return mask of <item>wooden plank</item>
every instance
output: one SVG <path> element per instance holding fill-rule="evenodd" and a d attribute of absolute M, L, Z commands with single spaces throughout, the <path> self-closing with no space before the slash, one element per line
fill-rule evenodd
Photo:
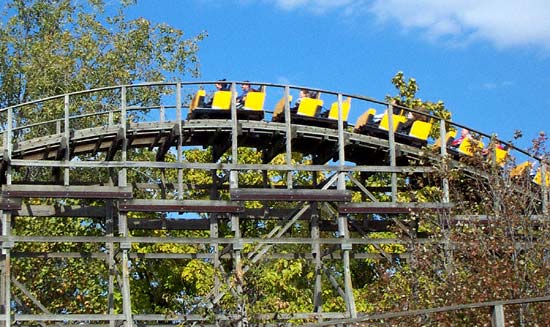
<path fill-rule="evenodd" d="M 20 210 L 21 208 L 21 200 L 19 199 L 12 199 L 8 198 L 0 197 L 0 210 Z"/>
<path fill-rule="evenodd" d="M 426 203 L 413 202 L 409 203 L 381 202 L 362 202 L 360 203 L 351 203 L 343 204 L 338 206 L 338 212 L 343 214 L 354 213 L 377 213 L 381 214 L 386 213 L 390 214 L 407 213 L 414 211 L 425 210 L 438 210 L 449 209 L 453 207 L 453 203 L 424 202 Z"/>
<path fill-rule="evenodd" d="M 162 145 L 160 145 L 156 155 L 156 160 L 159 161 L 164 161 L 165 156 L 175 142 L 177 138 L 181 137 L 180 132 L 180 131 L 178 124 L 174 125 L 170 132 L 166 137 Z"/>
<path fill-rule="evenodd" d="M 234 189 L 230 190 L 230 199 L 238 201 L 252 201 L 256 200 L 261 201 L 263 200 L 268 201 L 270 200 L 275 201 L 351 201 L 351 192 L 344 190 L 327 190 L 291 189 L 270 189 L 248 188 L 246 189 Z"/>
<path fill-rule="evenodd" d="M 28 198 L 32 197 L 37 198 L 75 198 L 110 199 L 128 199 L 132 198 L 132 187 L 118 187 L 108 186 L 86 185 L 71 186 L 53 185 L 3 185 L 1 193 L 3 198 Z"/>
<path fill-rule="evenodd" d="M 229 201 L 205 200 L 145 200 L 136 199 L 125 201 L 119 203 L 119 210 L 123 212 L 131 211 L 140 212 L 185 212 L 208 213 L 239 213 L 244 211 L 244 208 L 237 203 Z"/>
<path fill-rule="evenodd" d="M 106 215 L 106 210 L 105 206 L 76 206 L 54 205 L 32 205 L 25 203 L 24 205 L 12 212 L 12 216 L 17 217 L 79 217 L 100 218 L 104 218 Z"/>
<path fill-rule="evenodd" d="M 131 230 L 209 230 L 210 227 L 210 223 L 208 219 L 173 219 L 151 218 L 135 218 L 131 219 L 128 219 L 128 228 Z"/>

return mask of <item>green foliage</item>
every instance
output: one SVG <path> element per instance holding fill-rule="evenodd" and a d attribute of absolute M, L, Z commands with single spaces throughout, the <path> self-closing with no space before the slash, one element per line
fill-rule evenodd
<path fill-rule="evenodd" d="M 404 73 L 400 71 L 392 78 L 392 83 L 399 92 L 398 96 L 393 99 L 398 98 L 404 104 L 408 106 L 412 106 L 413 104 L 417 104 L 420 100 L 415 98 L 416 94 L 419 89 L 415 79 L 410 77 L 408 81 L 405 81 Z"/>
<path fill-rule="evenodd" d="M 51 1 L 47 0 L 10 0 L 4 8 L 3 17 L 9 17 L 0 29 L 0 107 L 5 107 L 49 96 L 112 85 L 129 84 L 141 81 L 164 80 L 165 76 L 179 77 L 185 74 L 198 75 L 198 42 L 206 37 L 206 32 L 188 39 L 184 38 L 184 32 L 165 24 L 155 24 L 143 18 L 128 20 L 124 14 L 125 4 L 117 8 L 108 7 L 101 1 L 86 2 L 70 0 Z M 52 117 L 63 108 L 61 103 L 49 108 L 36 108 L 36 110 L 18 114 L 17 118 L 22 121 L 36 117 Z M 147 95 L 129 97 L 144 99 Z"/>
<path fill-rule="evenodd" d="M 182 30 L 163 24 L 157 24 L 142 18 L 127 20 L 124 10 L 136 1 L 111 2 L 107 4 L 100 0 L 81 1 L 69 0 L 9 0 L 2 7 L 3 22 L 0 26 L 0 108 L 55 95 L 107 86 L 164 80 L 166 76 L 174 80 L 186 75 L 198 76 L 198 43 L 207 36 L 205 32 L 187 39 Z M 85 257 L 73 259 L 31 258 L 23 256 L 12 260 L 13 273 L 28 291 L 53 313 L 88 313 L 107 312 L 109 269 L 104 258 L 94 259 Z M 187 287 L 189 293 L 204 292 L 208 284 L 190 287 L 182 277 L 190 269 L 199 267 L 193 259 L 181 267 L 171 262 L 132 260 L 132 289 L 135 311 L 140 312 L 182 312 L 181 300 L 186 294 L 181 292 Z M 15 235 L 36 235 L 103 236 L 106 232 L 104 225 L 89 218 L 45 218 L 41 219 L 17 217 L 12 228 Z M 106 92 L 102 94 L 71 96 L 70 115 L 111 110 L 120 106 L 120 94 Z M 108 253 L 108 249 L 101 243 L 17 243 L 13 252 L 43 252 Z M 13 112 L 17 124 L 61 118 L 64 110 L 63 99 Z M 108 169 L 100 170 L 75 169 L 70 172 L 71 181 L 78 183 L 110 183 L 113 171 Z M 159 103 L 159 90 L 129 89 L 127 95 L 128 105 Z M 128 172 L 133 181 L 149 183 L 167 178 L 174 181 L 175 172 L 167 172 L 135 169 Z M 50 183 L 51 170 L 42 168 L 30 169 L 22 168 L 14 171 L 14 181 L 21 179 Z M 197 247 L 165 244 L 151 247 L 144 246 L 133 249 L 137 252 L 184 253 L 197 253 Z M 71 121 L 71 128 L 77 129 L 105 124 L 107 115 Z M 51 134 L 56 129 L 54 124 L 30 130 L 23 138 L 29 138 Z M 22 301 L 21 306 L 31 312 L 39 312 L 33 301 L 17 288 L 15 296 Z M 64 205 L 95 204 L 69 200 L 57 201 L 50 200 L 31 200 L 32 204 Z M 130 159 L 155 161 L 154 154 L 146 151 L 129 152 Z M 170 198 L 169 194 L 160 190 L 148 190 L 147 198 Z M 114 292 L 114 311 L 120 312 L 121 293 Z M 82 156 L 79 160 L 103 160 L 102 154 Z M 142 113 L 129 112 L 130 119 Z M 169 153 L 166 160 L 175 160 Z M 204 234 L 190 233 L 203 238 Z"/>
<path fill-rule="evenodd" d="M 251 270 L 247 279 L 249 281 L 246 286 L 248 290 L 252 310 L 259 313 L 264 312 L 304 312 L 311 311 L 312 307 L 312 298 L 311 285 L 313 278 L 313 274 L 306 272 L 311 268 L 307 262 L 303 260 L 289 260 L 279 259 L 262 265 Z"/>
<path fill-rule="evenodd" d="M 132 264 L 132 277 L 131 285 L 133 305 L 133 311 L 140 313 L 160 313 L 167 314 L 185 312 L 196 303 L 197 296 L 204 296 L 212 289 L 214 270 L 212 264 L 204 260 L 196 259 L 174 260 L 133 259 Z M 205 252 L 200 247 L 188 244 L 161 243 L 157 244 L 134 244 L 132 249 L 134 253 L 195 254 Z M 133 232 L 133 236 L 149 236 L 166 238 L 189 237 L 195 237 L 199 238 L 208 236 L 207 232 L 181 231 L 154 231 L 148 232 Z"/>
<path fill-rule="evenodd" d="M 399 71 L 392 79 L 392 83 L 399 93 L 394 96 L 387 96 L 386 99 L 390 102 L 397 99 L 401 106 L 423 111 L 431 115 L 447 120 L 451 120 L 451 113 L 445 106 L 442 100 L 435 102 L 425 101 L 415 96 L 420 88 L 414 78 L 410 78 L 406 80 L 403 72 Z M 435 123 L 430 134 L 430 137 L 435 138 L 439 138 L 439 125 Z M 447 126 L 447 131 L 448 129 L 450 126 Z"/>
<path fill-rule="evenodd" d="M 357 308 L 361 312 L 397 311 L 545 294 L 550 286 L 547 252 L 549 235 L 546 223 L 536 224 L 532 219 L 531 190 L 522 193 L 510 187 L 513 183 L 492 171 L 488 179 L 477 180 L 458 171 L 442 171 L 452 184 L 451 195 L 458 205 L 455 214 L 482 214 L 489 217 L 487 225 L 466 223 L 450 226 L 443 215 L 420 213 L 395 217 L 398 222 L 414 227 L 408 244 L 354 245 L 353 251 L 368 254 L 409 255 L 408 259 L 389 262 L 370 259 L 353 260 L 352 275 Z M 205 37 L 205 32 L 186 40 L 182 31 L 163 24 L 154 24 L 143 18 L 127 20 L 123 11 L 134 0 L 126 0 L 113 12 L 100 0 L 86 2 L 66 0 L 11 0 L 5 8 L 6 24 L 0 26 L 0 108 L 48 96 L 109 85 L 123 84 L 198 74 L 197 43 Z M 238 301 L 245 302 L 250 313 L 278 312 L 283 313 L 311 311 L 316 274 L 321 273 L 323 311 L 345 311 L 345 303 L 333 284 L 341 284 L 344 269 L 341 261 L 328 259 L 332 254 L 341 255 L 340 248 L 323 245 L 323 272 L 317 271 L 312 261 L 302 258 L 311 253 L 311 245 L 287 244 L 270 247 L 266 253 L 299 254 L 293 259 L 272 258 L 254 262 L 247 256 L 255 251 L 255 246 L 246 243 L 242 252 L 247 271 L 222 257 L 219 271 L 213 259 L 202 259 L 215 252 L 231 253 L 232 248 L 169 242 L 178 238 L 205 238 L 213 236 L 207 231 L 133 231 L 132 237 L 149 236 L 167 239 L 163 244 L 133 244 L 130 252 L 137 255 L 130 260 L 132 307 L 135 313 L 171 314 L 193 312 L 206 316 L 212 312 L 198 298 L 210 295 L 216 278 L 228 283 L 220 287 L 227 295 L 220 300 L 229 313 Z M 107 311 L 109 271 L 104 259 L 77 258 L 63 259 L 21 257 L 13 258 L 13 274 L 25 288 L 13 290 L 15 296 L 28 312 L 39 312 L 32 300 L 23 290 L 27 290 L 53 313 L 94 313 Z M 228 199 L 228 171 L 189 169 L 183 173 L 183 183 L 188 186 L 181 195 L 173 187 L 179 178 L 177 170 L 138 168 L 127 170 L 132 182 L 161 186 L 136 190 L 136 195 L 145 199 Z M 19 236 L 60 235 L 101 236 L 107 233 L 106 226 L 90 218 L 49 218 L 41 219 L 16 217 L 12 232 Z M 437 117 L 450 119 L 451 115 L 442 102 L 424 101 L 416 97 L 419 88 L 414 78 L 406 79 L 401 71 L 391 79 L 399 94 L 388 98 L 410 108 L 419 108 Z M 37 252 L 109 253 L 108 245 L 96 243 L 20 243 L 13 248 L 14 253 Z M 400 176 L 398 183 L 401 190 L 398 201 L 428 202 L 440 199 L 441 190 L 411 176 Z M 427 326 L 467 326 L 488 324 L 487 312 L 473 310 L 431 316 L 421 323 Z M 286 187 L 288 171 L 239 171 L 239 185 L 250 187 Z M 64 109 L 62 101 L 53 101 L 47 105 L 16 113 L 19 124 L 38 118 L 57 119 Z M 279 221 L 266 216 L 263 220 L 242 219 L 240 229 L 244 237 L 263 237 L 279 225 Z M 74 169 L 70 176 L 72 181 L 106 183 L 112 180 L 113 170 Z M 293 171 L 293 186 L 314 187 L 328 178 L 324 172 Z M 156 104 L 159 99 L 158 92 L 128 89 L 128 104 Z M 214 150 L 191 148 L 183 153 L 186 162 L 211 163 Z M 29 179 L 42 182 L 47 181 L 49 169 L 24 170 L 14 171 L 14 180 Z M 362 178 L 358 172 L 354 177 L 370 187 L 387 187 L 390 182 L 390 174 L 375 174 Z M 239 163 L 257 164 L 262 162 L 261 153 L 255 149 L 238 148 Z M 522 310 L 522 317 L 544 322 L 550 320 L 544 308 L 534 305 Z M 128 151 L 128 160 L 156 161 L 155 152 L 144 149 Z M 301 238 L 309 235 L 309 221 L 298 221 L 285 234 Z M 367 232 L 360 237 L 376 239 L 397 238 L 405 233 L 397 229 L 384 232 Z M 267 201 L 244 203 L 248 208 L 285 209 L 291 205 Z M 333 207 L 327 206 L 317 210 L 323 223 L 334 223 L 336 215 Z M 142 254 L 186 254 L 188 259 L 160 260 L 143 258 Z M 113 94 L 97 107 L 98 111 L 119 107 L 120 94 Z M 75 96 L 71 101 L 71 113 L 82 112 L 90 98 Z M 73 128 L 82 128 L 104 123 L 104 118 L 82 118 Z M 293 152 L 290 164 L 312 164 L 312 158 Z M 228 220 L 223 216 L 219 237 L 233 237 Z M 414 232 L 429 233 L 435 242 L 416 243 Z M 129 218 L 166 218 L 160 213 L 130 213 Z M 114 312 L 121 312 L 121 293 L 114 291 Z M 381 201 L 391 200 L 388 191 L 378 191 L 374 196 Z M 280 155 L 271 160 L 273 165 L 285 164 L 286 156 Z M 32 204 L 59 204 L 56 200 L 33 200 Z M 355 190 L 352 201 L 364 200 L 365 194 Z M 222 163 L 233 162 L 229 153 L 218 159 Z M 405 318 L 397 323 L 418 323 L 417 318 Z M 243 291 L 241 298 L 231 296 L 240 286 Z M 79 158 L 103 160 L 102 154 Z M 85 202 L 65 200 L 64 205 L 77 205 Z M 176 161 L 175 156 L 169 152 L 163 160 Z M 431 137 L 438 137 L 438 126 L 434 126 Z M 333 232 L 324 232 L 323 238 L 333 236 Z M 41 135 L 44 131 L 37 131 L 27 137 Z M 541 134 L 540 144 L 547 139 Z"/>
<path fill-rule="evenodd" d="M 451 202 L 458 204 L 449 217 L 442 213 L 435 215 L 410 216 L 423 222 L 435 242 L 418 244 L 411 240 L 408 250 L 412 257 L 405 264 L 389 268 L 380 265 L 379 277 L 369 284 L 369 290 L 361 288 L 359 298 L 377 304 L 371 308 L 376 311 L 400 311 L 460 304 L 541 296 L 547 293 L 549 267 L 547 257 L 548 237 L 548 224 L 533 218 L 540 208 L 531 197 L 541 191 L 533 184 L 523 184 L 500 171 L 494 169 L 483 158 L 474 158 L 468 163 L 485 174 L 473 176 L 462 171 L 441 171 L 442 176 L 448 177 L 450 182 Z M 401 318 L 391 323 L 408 324 L 420 324 L 430 326 L 457 326 L 490 325 L 490 316 L 486 308 L 442 313 L 425 317 Z M 548 312 L 540 306 L 528 306 L 518 307 L 506 306 L 506 321 L 513 325 L 536 325 L 548 319 Z M 485 220 L 468 219 L 456 222 L 455 215 L 471 215 Z"/>
<path fill-rule="evenodd" d="M 41 303 L 46 304 L 52 313 L 90 313 L 105 310 L 107 303 L 107 292 L 108 268 L 104 259 L 80 258 L 37 258 L 24 256 L 18 258 L 14 258 L 12 262 L 12 272 L 25 289 L 31 292 Z M 58 218 L 44 218 L 39 220 L 32 217 L 19 217 L 13 227 L 15 234 L 23 236 L 42 236 L 46 230 L 52 235 L 79 236 L 96 236 L 101 234 L 103 229 L 99 223 L 87 218 L 76 219 Z M 59 243 L 17 243 L 12 251 L 25 253 L 72 252 L 83 253 L 102 252 L 102 245 L 95 243 Z M 31 311 L 36 313 L 40 312 L 31 299 L 21 292 L 20 288 L 16 288 L 15 293 Z"/>

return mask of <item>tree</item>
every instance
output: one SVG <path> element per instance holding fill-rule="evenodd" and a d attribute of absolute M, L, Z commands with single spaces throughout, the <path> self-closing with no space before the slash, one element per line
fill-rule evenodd
<path fill-rule="evenodd" d="M 416 244 L 411 249 L 415 259 L 394 269 L 380 268 L 380 278 L 368 286 L 378 291 L 371 293 L 365 292 L 364 297 L 377 305 L 373 311 L 402 311 L 462 304 L 544 296 L 548 295 L 550 266 L 548 258 L 549 227 L 547 217 L 543 215 L 540 199 L 541 187 L 533 182 L 527 171 L 521 176 L 512 176 L 508 170 L 516 165 L 510 157 L 504 168 L 497 167 L 477 152 L 467 163 L 477 174 L 469 174 L 458 168 L 440 171 L 441 177 L 449 178 L 451 201 L 457 206 L 447 215 L 439 216 L 420 214 L 423 223 L 432 225 L 434 243 Z M 421 324 L 425 326 L 457 326 L 490 325 L 490 313 L 488 309 L 456 311 L 418 317 L 396 319 L 390 322 L 398 324 Z M 506 323 L 515 326 L 527 326 L 543 324 L 550 318 L 544 304 L 532 304 L 506 307 Z M 546 154 L 544 134 L 534 141 L 533 153 Z M 462 216 L 478 217 L 476 219 L 456 219 Z"/>
<path fill-rule="evenodd" d="M 0 28 L 0 108 L 50 96 L 99 87 L 133 83 L 143 81 L 163 81 L 168 75 L 176 79 L 188 74 L 194 77 L 198 76 L 198 43 L 207 36 L 204 32 L 188 39 L 184 38 L 184 32 L 166 24 L 155 24 L 142 17 L 127 21 L 124 10 L 135 1 L 123 1 L 120 7 L 106 6 L 102 0 L 91 0 L 86 2 L 70 0 L 12 0 L 7 3 L 2 13 L 5 18 Z M 36 112 L 19 113 L 17 118 L 22 120 L 50 114 L 45 108 L 37 108 Z M 147 99 L 146 95 L 134 95 L 136 99 Z"/>
<path fill-rule="evenodd" d="M 450 178 L 454 203 L 464 203 L 454 213 L 487 215 L 489 225 L 467 224 L 452 227 L 435 215 L 422 215 L 420 224 L 438 238 L 446 237 L 454 246 L 450 249 L 435 245 L 409 245 L 414 261 L 382 264 L 368 260 L 358 261 L 354 280 L 359 310 L 369 312 L 421 308 L 465 302 L 543 294 L 548 285 L 547 225 L 530 220 L 533 211 L 525 203 L 530 192 L 521 193 L 517 183 L 481 161 L 471 163 L 486 173 L 468 181 L 476 184 L 460 183 L 465 178 L 460 171 L 442 171 L 440 178 Z M 130 1 L 113 11 L 98 0 L 85 2 L 66 0 L 11 0 L 5 8 L 2 17 L 8 17 L 0 27 L 0 106 L 4 107 L 53 95 L 105 86 L 164 79 L 164 76 L 198 75 L 197 45 L 207 34 L 202 33 L 190 39 L 183 38 L 183 32 L 166 25 L 155 25 L 144 19 L 126 20 L 124 10 Z M 38 311 L 29 293 L 54 313 L 84 313 L 100 311 L 106 307 L 108 268 L 100 258 L 91 264 L 83 259 L 55 259 L 13 258 L 13 270 L 25 289 L 14 290 L 17 309 L 28 312 Z M 208 314 L 208 307 L 196 299 L 208 293 L 217 273 L 208 259 L 182 259 L 152 262 L 138 258 L 132 260 L 132 308 L 139 313 L 184 313 L 191 308 L 202 314 Z M 261 265 L 247 258 L 249 281 L 243 283 L 244 297 L 252 312 L 283 312 L 310 311 L 313 305 L 311 291 L 316 268 L 304 258 L 294 259 L 277 259 Z M 38 223 L 32 218 L 18 219 L 12 230 L 16 235 L 104 235 L 106 227 L 99 221 L 85 217 L 77 219 L 46 218 Z M 227 171 L 186 171 L 184 180 L 204 188 L 186 190 L 188 197 L 196 199 L 223 199 L 227 197 Z M 399 93 L 393 97 L 408 107 L 420 107 L 437 117 L 450 118 L 441 100 L 435 103 L 416 98 L 418 87 L 414 79 L 406 80 L 400 71 L 392 81 Z M 27 244 L 17 243 L 13 252 L 65 251 L 86 253 L 107 251 L 101 244 Z M 152 252 L 194 254 L 213 249 L 192 245 L 164 244 L 132 245 L 135 253 Z M 270 172 L 266 178 L 258 171 L 239 172 L 239 182 L 257 188 L 265 182 L 273 186 L 284 186 L 285 172 Z M 15 119 L 22 122 L 53 117 L 63 110 L 62 102 L 18 113 Z M 173 181 L 178 178 L 174 172 L 135 169 L 128 172 L 132 181 L 148 183 L 165 179 Z M 274 221 L 243 221 L 240 228 L 246 236 L 262 236 L 274 226 Z M 344 310 L 344 305 L 325 277 L 323 300 L 325 310 Z M 128 102 L 145 106 L 156 103 L 160 95 L 154 92 L 129 90 Z M 399 194 L 405 199 L 434 200 L 441 194 L 432 186 Z M 208 232 L 155 231 L 142 234 L 163 237 L 206 237 Z M 314 187 L 321 174 L 299 172 L 293 177 L 296 184 Z M 186 161 L 211 162 L 211 152 L 192 149 L 185 152 Z M 487 317 L 475 312 L 460 314 L 462 325 L 484 324 Z M 239 148 L 239 159 L 251 163 L 261 163 L 261 157 L 255 150 Z M 426 318 L 425 325 L 453 324 L 456 314 Z M 524 318 L 549 319 L 536 305 L 524 309 Z M 343 275 L 340 261 L 326 260 L 324 268 L 337 277 Z M 278 246 L 280 252 L 309 252 L 311 247 L 300 244 Z M 173 198 L 174 194 L 153 190 L 141 191 L 144 198 Z M 131 150 L 129 157 L 151 160 L 156 156 L 150 150 Z M 404 247 L 389 245 L 382 247 L 364 247 L 368 251 L 402 252 Z M 233 266 L 226 260 L 221 263 L 230 285 L 242 276 L 230 276 Z M 289 232 L 299 236 L 308 235 L 307 227 L 297 222 Z M 387 176 L 381 174 L 368 181 L 372 185 L 387 186 Z M 79 170 L 72 173 L 84 182 L 98 177 Z M 76 110 L 86 105 L 86 97 L 76 98 L 71 109 Z M 397 230 L 382 234 L 369 233 L 370 238 L 399 236 Z M 220 227 L 219 237 L 231 237 L 228 225 Z M 224 188 L 213 192 L 206 188 L 220 180 Z M 220 301 L 230 307 L 237 299 L 227 296 Z M 121 97 L 113 96 L 104 104 L 116 106 Z M 293 153 L 293 159 L 306 164 L 309 159 Z M 328 220 L 333 219 L 334 213 L 320 212 Z M 169 152 L 164 160 L 175 160 Z M 382 191 L 377 194 L 380 198 L 389 196 Z M 115 294 L 115 302 L 119 303 L 121 294 Z M 284 162 L 281 155 L 272 162 Z M 229 162 L 226 154 L 219 161 Z M 245 205 L 260 206 L 252 201 Z M 120 305 L 115 305 L 115 310 L 120 313 Z M 479 198 L 491 200 L 479 203 Z"/>
<path fill-rule="evenodd" d="M 386 262 L 375 262 L 370 267 L 371 275 L 354 280 L 357 307 L 369 312 L 403 311 L 489 301 L 533 297 L 547 295 L 549 268 L 547 251 L 548 245 L 548 221 L 541 216 L 540 187 L 532 182 L 532 176 L 512 177 L 509 173 L 516 163 L 509 157 L 503 168 L 497 166 L 482 155 L 480 150 L 470 159 L 462 161 L 477 173 L 473 174 L 465 173 L 459 166 L 449 170 L 434 164 L 439 171 L 433 180 L 449 179 L 451 200 L 457 206 L 448 214 L 435 214 L 428 212 L 420 212 L 399 218 L 405 223 L 414 222 L 419 231 L 428 232 L 434 241 L 416 245 L 413 237 L 408 247 L 409 261 Z M 380 325 L 465 326 L 490 324 L 490 313 L 488 309 L 477 309 L 380 321 Z M 399 71 L 392 80 L 398 92 L 397 96 L 387 96 L 388 102 L 397 98 L 402 106 L 413 108 L 421 108 L 438 117 L 451 118 L 442 102 L 425 102 L 415 96 L 419 88 L 414 78 L 406 80 L 403 73 Z M 506 321 L 519 326 L 542 324 L 549 319 L 543 305 L 510 306 L 506 310 Z M 432 185 L 399 193 L 400 200 L 440 201 L 441 191 L 437 186 Z M 532 156 L 547 157 L 545 133 L 533 141 Z M 388 181 L 384 174 L 369 176 L 369 185 L 387 185 Z M 397 237 L 404 232 L 398 228 L 392 233 L 369 233 L 370 237 Z M 469 215 L 480 219 L 458 221 L 454 218 Z M 397 253 L 403 250 L 386 248 L 387 253 Z M 406 186 L 406 179 L 399 179 L 400 186 Z M 438 127 L 433 132 L 431 136 L 438 135 Z"/>
<path fill-rule="evenodd" d="M 122 1 L 119 6 L 111 6 L 100 0 L 79 1 L 73 0 L 10 0 L 2 8 L 2 22 L 0 26 L 0 108 L 6 107 L 51 96 L 87 89 L 146 81 L 163 81 L 168 76 L 175 80 L 187 75 L 195 78 L 200 73 L 197 54 L 199 42 L 207 36 L 205 32 L 186 39 L 183 31 L 166 24 L 157 24 L 142 18 L 128 20 L 125 15 L 125 9 L 136 1 Z M 29 312 L 37 311 L 34 301 L 25 294 L 24 290 L 30 290 L 34 297 L 54 313 L 94 312 L 106 305 L 108 268 L 103 259 L 95 260 L 91 267 L 86 259 L 46 259 L 22 258 L 13 260 L 13 268 L 24 288 L 15 291 L 15 297 L 19 308 L 25 308 Z M 105 235 L 105 226 L 100 222 L 86 217 L 75 219 L 51 218 L 37 221 L 31 217 L 17 219 L 12 232 L 18 235 Z M 86 253 L 106 251 L 102 244 L 29 244 L 17 243 L 14 252 L 67 251 Z M 36 120 L 58 119 L 64 105 L 60 101 L 33 109 L 13 113 L 16 124 Z M 152 92 L 129 90 L 128 103 L 146 105 L 154 102 L 160 96 Z M 70 109 L 77 111 L 86 106 L 86 98 L 73 97 Z M 79 171 L 79 180 L 97 181 L 97 177 L 88 172 Z M 114 98 L 107 105 L 120 102 L 120 97 Z M 33 173 L 41 177 L 42 171 L 37 168 Z M 73 201 L 65 201 L 65 205 L 78 204 Z M 6 116 L 2 115 L 1 122 L 6 123 Z M 14 178 L 18 178 L 16 170 Z"/>

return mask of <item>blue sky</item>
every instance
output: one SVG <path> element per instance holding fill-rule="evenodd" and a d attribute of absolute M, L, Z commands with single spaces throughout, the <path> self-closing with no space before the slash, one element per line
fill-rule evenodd
<path fill-rule="evenodd" d="M 541 0 L 262 0 L 138 0 L 138 5 L 130 11 L 131 17 L 144 17 L 154 22 L 164 22 L 183 30 L 190 36 L 206 30 L 209 36 L 201 42 L 199 54 L 202 80 L 230 79 L 293 84 L 363 95 L 379 99 L 396 92 L 390 80 L 399 70 L 416 79 L 420 87 L 418 97 L 432 101 L 442 100 L 453 114 L 453 120 L 490 134 L 497 133 L 503 140 L 509 140 L 517 128 L 526 136 L 517 144 L 525 147 L 541 131 L 550 132 L 550 1 Z"/>

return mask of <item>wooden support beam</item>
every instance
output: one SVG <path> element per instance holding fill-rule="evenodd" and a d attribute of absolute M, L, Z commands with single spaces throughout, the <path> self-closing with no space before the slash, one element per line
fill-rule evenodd
<path fill-rule="evenodd" d="M 12 199 L 8 198 L 0 197 L 0 210 L 20 210 L 21 208 L 21 200 L 19 199 Z"/>
<path fill-rule="evenodd" d="M 69 147 L 69 141 L 67 137 L 63 136 L 60 141 L 59 147 L 57 149 L 55 153 L 54 160 L 59 161 L 65 159 L 65 155 L 67 150 Z M 59 167 L 53 167 L 52 169 L 52 173 L 53 179 L 56 183 L 63 183 L 62 169 Z"/>
<path fill-rule="evenodd" d="M 492 327 L 505 327 L 505 321 L 504 308 L 502 304 L 496 304 L 492 309 L 492 319 L 491 323 Z"/>
<path fill-rule="evenodd" d="M 131 219 L 128 219 L 128 228 L 131 230 L 209 230 L 210 226 L 210 223 L 208 219 L 170 219 L 154 218 L 152 219 L 148 218 L 135 218 Z"/>
<path fill-rule="evenodd" d="M 65 154 L 66 150 L 69 146 L 69 139 L 68 139 L 64 136 L 62 136 L 60 142 L 59 146 L 57 149 L 54 160 L 61 160 L 65 158 Z"/>
<path fill-rule="evenodd" d="M 217 162 L 230 147 L 231 149 L 231 138 L 221 138 L 217 137 L 216 139 L 217 140 L 212 143 L 212 162 Z"/>
<path fill-rule="evenodd" d="M 277 201 L 338 201 L 342 202 L 351 200 L 351 192 L 344 190 L 323 190 L 315 189 L 317 190 L 301 189 L 265 189 L 252 188 L 248 189 L 234 189 L 230 190 L 230 196 L 231 200 L 242 201 L 256 201 L 254 200 L 263 201 L 270 201 L 268 200 Z"/>
<path fill-rule="evenodd" d="M 244 211 L 244 208 L 236 202 L 212 200 L 149 200 L 133 199 L 135 200 L 121 201 L 119 204 L 119 211 L 124 212 L 132 211 L 139 212 L 185 212 L 208 213 L 239 213 Z"/>
<path fill-rule="evenodd" d="M 346 214 L 353 213 L 363 213 L 367 214 L 371 213 L 384 214 L 403 214 L 423 210 L 443 210 L 452 208 L 454 204 L 448 203 L 428 202 L 422 203 L 416 202 L 408 203 L 386 202 L 361 202 L 359 203 L 347 203 L 338 206 L 338 212 Z"/>
<path fill-rule="evenodd" d="M 0 182 L 1 184 L 5 184 L 6 182 L 6 174 L 8 167 L 10 164 L 10 159 L 5 150 L 4 151 L 2 158 L 0 162 Z"/>
<path fill-rule="evenodd" d="M 132 187 L 122 187 L 87 185 L 70 186 L 54 185 L 17 185 L 3 185 L 2 188 L 1 194 L 3 198 L 80 198 L 103 199 L 128 199 L 132 198 Z"/>
<path fill-rule="evenodd" d="M 156 160 L 159 161 L 164 161 L 164 157 L 171 147 L 180 136 L 180 130 L 178 125 L 176 123 L 172 129 L 169 135 L 166 137 L 164 142 L 160 145 L 156 155 Z"/>
<path fill-rule="evenodd" d="M 282 153 L 284 153 L 286 144 L 285 143 L 285 137 L 280 131 L 276 131 L 268 137 L 264 139 L 262 137 L 262 143 L 260 149 L 262 152 L 262 163 L 266 164 L 272 161 L 273 158 Z"/>
<path fill-rule="evenodd" d="M 313 164 L 319 165 L 323 165 L 325 164 L 329 161 L 334 159 L 338 157 L 338 149 L 337 145 L 324 144 L 322 143 L 315 149 L 314 150 L 314 154 L 312 160 Z"/>
<path fill-rule="evenodd" d="M 101 134 L 99 135 L 98 135 L 96 140 L 95 143 L 94 148 L 92 152 L 94 155 L 98 153 L 100 149 L 102 144 L 105 137 L 105 135 Z"/>
<path fill-rule="evenodd" d="M 11 212 L 14 217 L 77 217 L 100 218 L 105 218 L 106 207 L 102 205 L 94 206 L 88 206 L 84 205 L 80 206 L 55 205 L 33 205 L 26 203 Z M 21 199 L 8 199 L 12 201 Z"/>
<path fill-rule="evenodd" d="M 125 139 L 125 132 L 124 128 L 120 128 L 117 133 L 116 138 L 113 140 L 111 145 L 107 151 L 105 160 L 108 161 L 114 160 L 113 159 L 116 153 L 120 148 L 124 139 Z"/>
<path fill-rule="evenodd" d="M 163 133 L 162 131 L 158 131 L 155 135 L 153 139 L 149 145 L 148 148 L 149 151 L 151 151 L 160 144 L 159 143 L 159 142 L 163 135 Z"/>

